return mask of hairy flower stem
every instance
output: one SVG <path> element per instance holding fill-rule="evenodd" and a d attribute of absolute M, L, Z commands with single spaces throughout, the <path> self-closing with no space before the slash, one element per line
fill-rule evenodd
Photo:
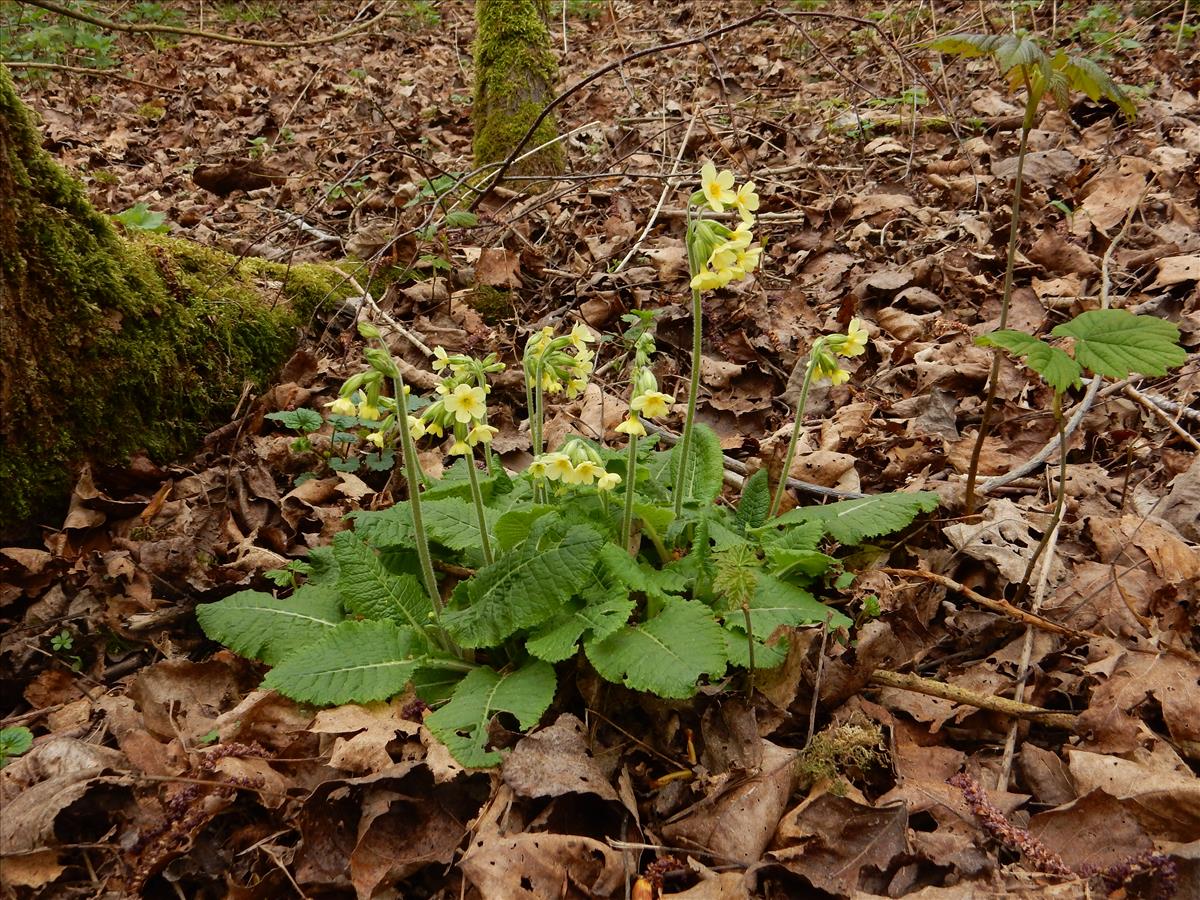
<path fill-rule="evenodd" d="M 1013 599 L 1013 604 L 1019 607 L 1028 594 L 1031 578 L 1039 558 L 1045 550 L 1060 521 L 1065 504 L 1067 453 L 1064 417 L 1062 413 L 1062 393 L 1056 391 L 1053 400 L 1053 412 L 1058 431 L 1060 460 L 1059 465 L 1059 480 L 1055 507 L 1050 521 L 1043 531 L 1043 535 L 1027 565 L 1023 578 Z"/>
<path fill-rule="evenodd" d="M 479 483 L 478 475 L 473 454 L 466 457 L 470 485 L 481 542 L 482 552 L 485 564 L 490 565 L 493 561 L 493 557 L 487 527 L 482 494 Z"/>
<path fill-rule="evenodd" d="M 636 476 L 636 467 L 637 435 L 631 434 L 629 437 L 626 473 L 626 487 L 621 532 L 621 546 L 636 558 L 636 548 L 632 547 L 632 529 Z"/>
<path fill-rule="evenodd" d="M 1033 127 L 1036 109 L 1041 95 L 1030 90 L 1023 121 L 1018 150 L 1005 274 L 998 329 L 1005 329 L 1013 288 L 1013 281 L 1019 232 L 1024 166 L 1028 136 Z M 998 382 L 1002 351 L 998 347 L 993 349 L 993 357 L 989 375 L 987 392 L 976 441 L 973 447 L 968 469 L 965 496 L 965 516 L 974 515 L 976 485 L 979 463 L 985 438 L 990 428 Z"/>
<path fill-rule="evenodd" d="M 688 477 L 688 464 L 691 453 L 691 433 L 696 425 L 696 397 L 700 392 L 700 358 L 702 351 L 703 329 L 703 310 L 700 298 L 700 289 L 691 288 L 691 381 L 688 386 L 688 414 L 683 422 L 683 436 L 679 438 L 678 452 L 679 456 L 679 469 L 674 486 L 674 510 L 677 518 L 683 514 L 683 493 L 684 483 Z M 692 248 L 691 231 L 693 225 L 688 222 L 688 270 L 693 278 L 699 270 L 700 262 Z M 689 218 L 692 211 L 689 205 Z"/>
<path fill-rule="evenodd" d="M 815 371 L 818 353 L 821 349 L 825 339 L 821 338 L 816 341 L 811 349 L 799 398 L 792 432 L 786 452 L 778 483 L 775 490 L 768 513 L 768 519 L 777 515 L 785 493 L 806 407 L 808 394 Z"/>

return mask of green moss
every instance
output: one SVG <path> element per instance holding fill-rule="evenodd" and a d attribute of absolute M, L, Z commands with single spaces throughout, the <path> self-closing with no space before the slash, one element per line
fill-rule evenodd
<path fill-rule="evenodd" d="M 116 465 L 137 448 L 163 462 L 187 452 L 204 432 L 227 417 L 248 382 L 263 389 L 295 346 L 299 330 L 322 304 L 349 294 L 350 286 L 335 268 L 307 265 L 290 267 L 257 259 L 240 260 L 224 252 L 160 235 L 140 232 L 125 239 L 88 202 L 82 188 L 41 151 L 40 140 L 5 71 L 0 66 L 0 286 L 6 302 L 0 326 L 0 532 L 12 532 L 31 519 L 55 525 L 76 467 L 84 460 Z"/>
<path fill-rule="evenodd" d="M 557 64 L 549 45 L 549 35 L 537 0 L 479 0 L 476 10 L 478 28 L 475 49 L 476 78 L 473 116 L 475 131 L 474 152 L 477 165 L 505 159 L 519 143 L 542 110 L 552 98 L 557 76 Z M 558 174 L 564 170 L 565 156 L 561 143 L 554 143 L 513 167 L 513 174 Z M 551 114 L 542 122 L 526 147 L 531 149 L 555 138 L 558 132 L 555 117 Z"/>
<path fill-rule="evenodd" d="M 487 285 L 477 285 L 466 296 L 466 302 L 489 324 L 495 324 L 513 313 L 513 305 L 510 293 Z"/>

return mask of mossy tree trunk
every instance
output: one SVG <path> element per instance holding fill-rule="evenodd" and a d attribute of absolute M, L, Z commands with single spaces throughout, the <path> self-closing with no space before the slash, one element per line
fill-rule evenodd
<path fill-rule="evenodd" d="M 555 94 L 557 63 L 550 47 L 550 36 L 545 21 L 548 8 L 547 0 L 476 0 L 475 89 L 473 112 L 475 165 L 501 161 L 508 157 Z M 549 175 L 562 173 L 565 163 L 565 156 L 561 143 L 553 143 L 517 164 L 509 171 L 515 174 Z M 525 147 L 528 151 L 557 137 L 556 121 L 552 113 L 540 125 Z"/>
<path fill-rule="evenodd" d="M 77 465 L 85 461 L 117 465 L 133 450 L 144 449 L 161 462 L 185 452 L 204 431 L 232 409 L 248 380 L 262 387 L 294 348 L 299 330 L 321 302 L 347 293 L 342 276 L 329 266 L 285 266 L 256 259 L 240 261 L 226 253 L 158 235 L 119 235 L 108 217 L 93 209 L 82 187 L 46 154 L 32 116 L 20 101 L 8 71 L 0 65 L 0 536 L 12 538 L 40 524 L 56 526 Z"/>

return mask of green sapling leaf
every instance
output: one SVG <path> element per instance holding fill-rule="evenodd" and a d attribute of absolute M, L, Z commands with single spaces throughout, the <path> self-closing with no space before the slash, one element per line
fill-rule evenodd
<path fill-rule="evenodd" d="M 514 672 L 502 674 L 486 667 L 473 670 L 457 685 L 448 703 L 425 718 L 424 723 L 435 736 L 444 743 L 458 762 L 466 767 L 479 768 L 497 765 L 503 758 L 499 752 L 487 750 L 487 726 L 492 717 L 503 712 L 515 716 L 521 728 L 526 731 L 534 726 L 553 700 L 556 686 L 554 668 L 541 660 L 531 660 Z"/>
<path fill-rule="evenodd" d="M 1023 332 L 1007 329 L 983 335 L 975 339 L 976 345 L 999 347 L 1024 360 L 1029 367 L 1040 374 L 1045 381 L 1057 392 L 1064 393 L 1069 387 L 1081 387 L 1081 366 L 1065 352 Z"/>
<path fill-rule="evenodd" d="M 1116 379 L 1126 378 L 1132 372 L 1153 376 L 1164 376 L 1171 367 L 1182 365 L 1187 360 L 1187 353 L 1178 345 L 1179 331 L 1175 325 L 1157 317 L 1145 315 L 1135 315 L 1123 309 L 1085 311 L 1073 320 L 1054 327 L 1053 336 L 1075 338 L 1074 357 L 1081 366 L 1100 375 Z"/>

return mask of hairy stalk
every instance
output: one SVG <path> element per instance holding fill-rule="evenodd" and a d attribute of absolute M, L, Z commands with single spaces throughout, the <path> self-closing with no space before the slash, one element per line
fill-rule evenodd
<path fill-rule="evenodd" d="M 1015 262 L 1019 232 L 1024 166 L 1028 136 L 1033 127 L 1036 109 L 1040 97 L 1030 90 L 1019 142 L 1009 236 L 999 324 L 998 329 L 1005 329 L 1013 288 Z M 988 380 L 988 387 L 976 441 L 973 447 L 968 469 L 965 497 L 965 515 L 970 516 L 974 515 L 975 497 L 975 487 L 980 459 L 985 438 L 990 428 L 998 382 L 1001 359 L 1001 349 L 993 348 L 993 357 Z"/>
<path fill-rule="evenodd" d="M 636 461 L 637 435 L 629 434 L 629 441 L 626 474 L 626 487 L 621 532 L 621 546 L 628 551 L 631 555 L 636 556 L 636 548 L 631 547 L 632 539 L 632 528 L 636 475 Z"/>
<path fill-rule="evenodd" d="M 699 385 L 702 348 L 702 303 L 700 290 L 692 287 L 692 301 L 693 335 L 691 361 L 691 372 L 687 408 L 684 426 L 678 448 L 678 470 L 674 487 L 674 512 L 677 517 L 681 516 L 687 468 L 692 447 L 692 440 Z M 693 224 L 689 221 L 687 241 L 689 268 L 689 273 L 693 278 L 698 272 L 698 263 L 693 252 L 691 234 Z M 689 205 L 689 220 L 691 213 L 691 209 Z"/>
<path fill-rule="evenodd" d="M 470 487 L 474 503 L 484 562 L 488 565 L 492 564 L 493 558 L 486 522 L 483 499 L 479 483 L 475 460 L 473 454 L 467 457 Z"/>
<path fill-rule="evenodd" d="M 787 488 L 787 484 L 803 419 L 810 387 L 816 366 L 817 353 L 822 349 L 823 338 L 817 341 L 811 349 L 797 406 L 792 434 L 786 451 L 782 471 L 768 511 L 768 519 L 776 516 Z"/>
<path fill-rule="evenodd" d="M 755 677 L 756 667 L 755 660 L 754 637 L 750 607 L 748 599 L 742 599 L 741 608 L 743 615 L 747 634 L 748 654 L 748 681 L 747 694 L 752 698 L 755 688 Z"/>

